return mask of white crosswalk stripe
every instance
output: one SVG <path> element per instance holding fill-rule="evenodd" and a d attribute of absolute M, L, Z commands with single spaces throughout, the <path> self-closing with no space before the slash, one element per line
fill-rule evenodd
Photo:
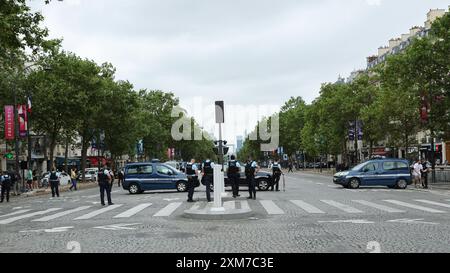
<path fill-rule="evenodd" d="M 85 220 L 90 219 L 103 213 L 113 210 L 122 206 L 121 204 L 119 205 L 113 205 L 97 210 L 81 216 L 74 219 L 75 220 Z"/>
<path fill-rule="evenodd" d="M 387 202 L 401 206 L 406 207 L 412 208 L 418 210 L 424 211 L 432 213 L 444 213 L 446 212 L 442 211 L 426 207 L 421 206 L 408 203 L 400 201 L 394 200 L 385 200 L 383 201 Z"/>
<path fill-rule="evenodd" d="M 61 210 L 61 208 L 53 208 L 45 210 L 22 215 L 11 218 L 0 220 L 0 224 L 9 224 L 14 222 L 20 220 L 33 217 L 36 216 L 41 215 L 59 210 Z"/>
<path fill-rule="evenodd" d="M 441 203 L 432 201 L 424 200 L 415 200 L 415 201 L 428 204 L 438 206 L 449 208 L 450 208 L 450 204 Z"/>
<path fill-rule="evenodd" d="M 145 204 L 141 204 L 122 213 L 115 216 L 112 218 L 128 218 L 138 213 L 143 210 L 152 205 L 152 203 L 143 203 Z"/>
<path fill-rule="evenodd" d="M 401 213 L 405 212 L 405 211 L 378 204 L 363 200 L 352 200 L 352 202 L 354 202 L 370 207 L 374 208 L 390 213 Z"/>
<path fill-rule="evenodd" d="M 344 211 L 348 213 L 363 213 L 363 211 L 359 210 L 348 205 L 343 204 L 332 200 L 322 200 L 320 201 L 329 205 Z"/>
<path fill-rule="evenodd" d="M 12 216 L 28 212 L 29 211 L 31 211 L 31 209 L 26 209 L 24 210 L 19 210 L 8 214 L 2 215 L 1 214 L 0 218 Z"/>
<path fill-rule="evenodd" d="M 77 208 L 61 212 L 57 213 L 53 215 L 46 216 L 42 218 L 34 220 L 32 221 L 35 222 L 45 222 L 59 218 L 70 214 L 85 210 L 91 207 L 92 206 L 84 206 Z"/>
<path fill-rule="evenodd" d="M 162 209 L 153 216 L 156 217 L 166 217 L 171 215 L 178 207 L 182 205 L 182 203 L 181 202 L 177 202 L 175 203 L 171 203 Z"/>
<path fill-rule="evenodd" d="M 260 203 L 264 208 L 267 212 L 269 214 L 274 215 L 285 214 L 285 212 L 280 208 L 271 200 L 259 200 Z"/>
<path fill-rule="evenodd" d="M 324 214 L 325 212 L 303 201 L 299 200 L 291 200 L 292 204 L 293 203 L 305 211 L 309 213 L 316 214 Z"/>

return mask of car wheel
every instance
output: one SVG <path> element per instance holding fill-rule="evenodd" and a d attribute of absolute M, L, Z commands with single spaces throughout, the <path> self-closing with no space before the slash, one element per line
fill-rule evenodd
<path fill-rule="evenodd" d="M 181 181 L 177 183 L 176 188 L 177 186 L 177 191 L 180 192 L 186 192 L 187 190 L 187 186 L 186 182 L 182 181 Z"/>
<path fill-rule="evenodd" d="M 396 188 L 401 189 L 406 189 L 408 185 L 407 186 L 407 181 L 404 179 L 399 179 L 396 184 Z"/>
<path fill-rule="evenodd" d="M 269 188 L 269 181 L 268 181 L 265 179 L 261 179 L 256 182 L 258 182 L 257 186 L 260 191 L 267 191 Z"/>
<path fill-rule="evenodd" d="M 352 178 L 349 183 L 348 185 L 350 189 L 358 189 L 360 186 L 360 181 L 356 178 Z"/>
<path fill-rule="evenodd" d="M 130 183 L 129 189 L 129 193 L 135 195 L 133 194 L 137 194 L 141 193 L 141 190 L 138 184 L 136 183 L 132 183 L 131 185 Z"/>

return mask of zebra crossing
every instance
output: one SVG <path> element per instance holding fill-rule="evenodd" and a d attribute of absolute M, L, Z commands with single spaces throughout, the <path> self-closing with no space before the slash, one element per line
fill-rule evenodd
<path fill-rule="evenodd" d="M 240 201 L 228 201 L 223 204 L 228 208 L 245 207 L 254 210 L 262 211 L 272 216 L 291 214 L 309 214 L 313 215 L 336 214 L 337 211 L 343 213 L 351 215 L 374 212 L 374 211 L 391 214 L 396 213 L 418 212 L 422 213 L 441 214 L 450 214 L 450 200 L 442 201 L 438 202 L 430 200 L 418 199 L 405 201 L 388 199 L 375 201 L 357 200 L 338 201 L 334 200 L 316 200 L 312 201 L 298 200 L 257 200 L 256 202 Z M 36 211 L 29 209 L 19 209 L 0 215 L 0 226 L 14 223 L 22 220 L 31 219 L 30 222 L 48 222 L 55 221 L 64 217 L 71 217 L 73 221 L 79 221 L 109 217 L 112 219 L 129 219 L 138 215 L 159 218 L 169 217 L 177 213 L 181 213 L 187 209 L 200 209 L 202 203 L 197 203 L 193 205 L 181 202 L 172 202 L 161 207 L 156 207 L 151 203 L 144 203 L 135 205 L 130 207 L 123 204 L 118 204 L 100 208 L 96 208 L 93 206 L 82 206 L 70 209 L 52 208 Z M 149 210 L 153 211 L 149 216 Z"/>

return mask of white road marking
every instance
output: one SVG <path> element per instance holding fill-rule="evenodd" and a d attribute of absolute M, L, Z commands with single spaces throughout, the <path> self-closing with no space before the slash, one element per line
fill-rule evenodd
<path fill-rule="evenodd" d="M 432 205 L 439 206 L 449 208 L 450 208 L 450 204 L 446 204 L 432 201 L 424 200 L 414 200 L 422 203 L 430 204 Z"/>
<path fill-rule="evenodd" d="M 271 200 L 261 200 L 259 201 L 264 208 L 267 212 L 269 214 L 274 215 L 285 214 L 285 212 L 281 209 Z"/>
<path fill-rule="evenodd" d="M 315 183 L 318 185 L 324 185 L 324 183 Z"/>
<path fill-rule="evenodd" d="M 375 222 L 362 219 L 357 219 L 355 220 L 345 220 L 327 221 L 317 221 L 320 223 L 345 223 L 362 224 L 371 224 L 375 223 Z"/>
<path fill-rule="evenodd" d="M 152 203 L 143 203 L 145 204 L 141 204 L 122 213 L 113 217 L 114 218 L 128 218 L 134 215 L 152 205 Z"/>
<path fill-rule="evenodd" d="M 223 207 L 227 210 L 232 210 L 236 209 L 236 202 L 234 201 L 226 201 L 228 202 L 223 202 Z"/>
<path fill-rule="evenodd" d="M 299 200 L 289 200 L 293 203 L 302 209 L 309 213 L 318 214 L 324 214 L 325 212 L 303 201 Z"/>
<path fill-rule="evenodd" d="M 176 203 L 171 203 L 162 209 L 153 216 L 156 217 L 166 217 L 171 215 L 178 207 L 182 205 L 182 203 L 180 202 L 174 202 Z"/>
<path fill-rule="evenodd" d="M 10 218 L 2 220 L 0 220 L 0 224 L 9 224 L 13 222 L 27 218 L 30 218 L 36 216 L 41 215 L 59 210 L 61 210 L 61 208 L 51 208 L 53 209 L 49 209 L 42 211 L 40 211 L 23 215 Z"/>
<path fill-rule="evenodd" d="M 73 220 L 85 220 L 90 219 L 103 213 L 113 210 L 122 206 L 123 205 L 112 205 L 107 207 L 106 207 L 92 212 L 76 218 Z"/>
<path fill-rule="evenodd" d="M 192 210 L 199 210 L 201 205 L 201 204 L 197 202 L 198 203 L 196 203 L 189 209 Z"/>
<path fill-rule="evenodd" d="M 111 230 L 117 231 L 118 230 L 134 230 L 137 228 L 133 228 L 130 226 L 140 225 L 140 223 L 132 223 L 128 224 L 116 224 L 104 226 L 92 227 L 96 229 Z"/>
<path fill-rule="evenodd" d="M 39 219 L 33 220 L 33 222 L 45 222 L 59 218 L 69 214 L 75 213 L 90 208 L 90 206 L 84 206 L 62 212 L 56 213 L 57 214 L 47 216 Z"/>
<path fill-rule="evenodd" d="M 26 209 L 24 210 L 19 210 L 12 213 L 7 214 L 5 215 L 1 215 L 0 218 L 11 216 L 12 216 L 24 213 L 32 210 L 30 209 Z"/>
<path fill-rule="evenodd" d="M 438 225 L 438 223 L 428 222 L 424 222 L 423 220 L 425 219 L 398 219 L 394 220 L 390 220 L 386 222 L 394 223 L 398 223 L 413 224 L 423 224 Z"/>
<path fill-rule="evenodd" d="M 321 200 L 321 202 L 325 203 L 331 206 L 335 207 L 348 213 L 363 213 L 363 211 L 359 210 L 348 205 L 343 204 L 332 200 Z"/>
<path fill-rule="evenodd" d="M 21 233 L 38 233 L 42 232 L 51 233 L 56 233 L 70 231 L 68 230 L 75 228 L 72 226 L 68 227 L 60 227 L 49 229 L 32 230 L 18 231 Z"/>
<path fill-rule="evenodd" d="M 401 210 L 378 204 L 363 200 L 352 200 L 352 202 L 354 202 L 370 207 L 375 208 L 380 210 L 385 211 L 389 213 L 401 213 L 406 212 Z"/>
<path fill-rule="evenodd" d="M 168 198 L 166 199 L 164 199 L 162 200 L 170 202 L 175 201 L 181 199 L 179 198 Z"/>
<path fill-rule="evenodd" d="M 421 206 L 407 203 L 405 202 L 394 200 L 385 200 L 383 201 L 387 202 L 401 206 L 406 207 L 412 208 L 418 210 L 424 211 L 432 213 L 444 213 L 446 212 L 434 209 Z"/>

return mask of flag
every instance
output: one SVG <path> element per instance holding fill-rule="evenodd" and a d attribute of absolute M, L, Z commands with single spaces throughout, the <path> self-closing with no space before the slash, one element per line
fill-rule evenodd
<path fill-rule="evenodd" d="M 31 97 L 28 97 L 27 102 L 27 109 L 28 113 L 31 113 L 32 111 L 32 102 Z"/>

